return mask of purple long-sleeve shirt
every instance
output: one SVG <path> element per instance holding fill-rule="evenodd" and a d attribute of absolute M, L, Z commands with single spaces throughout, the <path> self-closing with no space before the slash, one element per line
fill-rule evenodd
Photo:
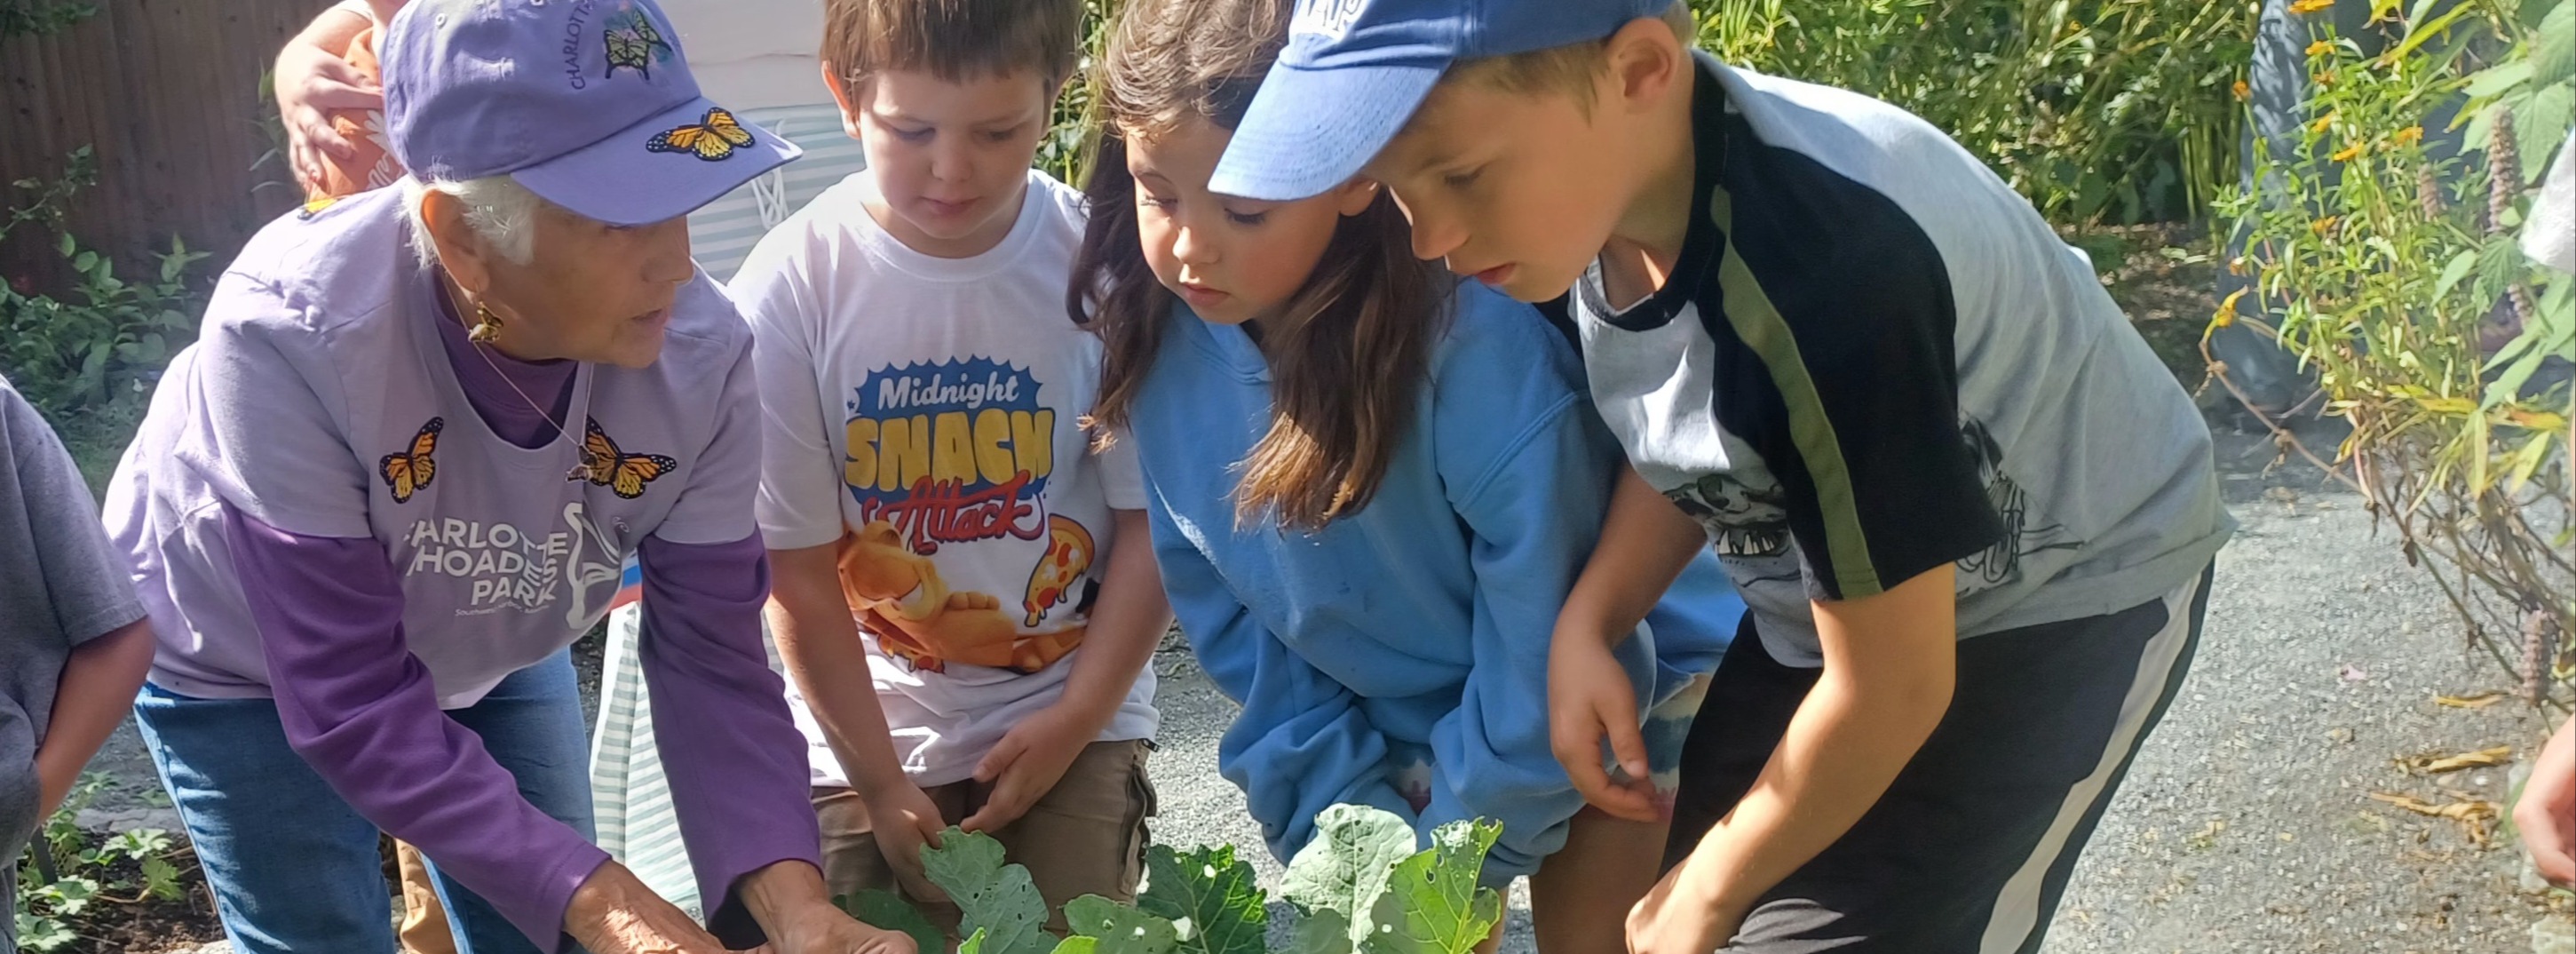
<path fill-rule="evenodd" d="M 363 815 L 419 849 L 545 949 L 562 949 L 564 914 L 574 892 L 608 856 L 580 834 L 531 805 L 471 732 L 441 714 L 428 670 L 405 643 L 402 577 L 376 539 L 311 536 L 281 531 L 226 505 L 223 523 L 234 566 L 259 630 L 270 682 L 290 744 Z M 680 544 L 647 535 L 637 548 L 644 575 L 641 657 L 651 698 L 671 717 L 655 721 L 680 829 L 709 905 L 709 927 L 731 946 L 760 944 L 760 932 L 732 891 L 741 877 L 779 861 L 819 862 L 817 825 L 805 798 L 804 749 L 760 640 L 759 610 L 768 585 L 763 546 L 757 534 L 726 544 Z M 471 344 L 451 313 L 437 312 L 440 342 L 473 409 L 497 436 L 523 448 L 545 447 L 573 396 L 576 362 L 521 362 Z"/>

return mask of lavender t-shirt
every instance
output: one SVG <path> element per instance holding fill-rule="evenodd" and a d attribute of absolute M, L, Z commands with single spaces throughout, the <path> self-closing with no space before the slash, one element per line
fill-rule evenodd
<path fill-rule="evenodd" d="M 380 540 L 403 578 L 405 630 L 445 709 L 471 705 L 503 677 L 559 651 L 604 616 L 625 560 L 646 533 L 674 543 L 728 543 L 756 532 L 748 505 L 758 481 L 757 400 L 751 388 L 747 332 L 712 281 L 683 287 L 660 360 L 641 370 L 581 364 L 563 422 L 570 436 L 530 450 L 503 440 L 470 406 L 430 320 L 437 287 L 413 262 L 397 190 L 378 190 L 263 230 L 221 279 L 199 342 L 175 359 L 110 493 L 110 529 L 143 559 L 144 595 L 163 640 L 151 681 L 176 693 L 203 698 L 269 697 L 266 665 L 219 530 L 218 503 L 291 535 Z M 608 462 L 597 474 L 578 467 L 585 440 Z"/>
<path fill-rule="evenodd" d="M 758 463 L 747 337 L 729 305 L 704 277 L 681 290 L 661 359 L 641 371 L 584 365 L 480 365 L 409 249 L 397 192 L 385 190 L 264 229 L 221 280 L 199 344 L 178 356 L 110 490 L 109 530 L 135 558 L 139 588 L 162 641 L 152 680 L 184 696 L 275 699 L 290 742 L 361 813 L 415 844 L 550 950 L 571 892 L 606 856 L 520 799 L 509 777 L 436 708 L 469 706 L 503 676 L 563 649 L 603 614 L 622 559 L 636 551 L 645 570 L 646 674 L 656 694 L 699 716 L 662 727 L 674 798 L 719 936 L 759 943 L 730 891 L 739 877 L 778 860 L 815 860 L 816 833 L 805 802 L 795 734 L 758 641 L 757 609 L 767 581 L 748 514 Z M 513 401 L 539 400 L 573 427 L 567 436 Z M 585 441 L 601 466 L 575 468 Z"/>

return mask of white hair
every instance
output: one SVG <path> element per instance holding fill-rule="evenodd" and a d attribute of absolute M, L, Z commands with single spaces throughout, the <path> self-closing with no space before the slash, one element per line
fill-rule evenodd
<path fill-rule="evenodd" d="M 438 265 L 438 253 L 423 213 L 424 197 L 433 190 L 457 199 L 464 206 L 463 221 L 498 257 L 523 265 L 533 260 L 536 217 L 545 200 L 506 174 L 461 181 L 439 180 L 425 182 L 410 175 L 401 180 L 404 206 L 411 229 L 412 243 L 423 267 Z"/>

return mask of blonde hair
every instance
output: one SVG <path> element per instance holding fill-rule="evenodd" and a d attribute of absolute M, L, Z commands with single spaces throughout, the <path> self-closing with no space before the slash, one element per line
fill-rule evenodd
<path fill-rule="evenodd" d="M 924 70 L 946 82 L 993 77 L 1028 69 L 1041 77 L 1050 91 L 1073 71 L 1081 49 L 1082 0 L 827 0 L 821 55 L 843 82 L 854 84 L 887 70 Z"/>
<path fill-rule="evenodd" d="M 447 180 L 424 181 L 409 175 L 400 181 L 415 254 L 423 268 L 438 265 L 438 252 L 423 211 L 424 197 L 433 190 L 455 198 L 464 206 L 463 222 L 500 257 L 519 265 L 533 261 L 537 216 L 546 201 L 506 174 L 461 181 Z"/>
<path fill-rule="evenodd" d="M 1569 94 L 1587 111 L 1593 102 L 1594 82 L 1607 67 L 1608 35 L 1598 39 L 1506 55 L 1466 60 L 1453 64 L 1444 76 L 1443 82 L 1463 80 L 1482 83 L 1516 94 L 1530 95 L 1557 92 Z M 1685 0 L 1675 0 L 1660 17 L 1686 48 L 1694 43 L 1698 26 Z"/>

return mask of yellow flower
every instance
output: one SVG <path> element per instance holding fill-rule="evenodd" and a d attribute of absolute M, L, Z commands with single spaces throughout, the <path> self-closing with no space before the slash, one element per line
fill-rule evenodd
<path fill-rule="evenodd" d="M 2314 122 L 2311 127 L 2312 133 L 2322 133 L 2333 126 L 2337 114 L 2329 113 Z"/>
<path fill-rule="evenodd" d="M 2314 82 L 2321 86 L 2331 86 L 2335 82 L 2336 74 L 2331 69 L 2318 72 L 2313 77 Z"/>
<path fill-rule="evenodd" d="M 2250 274 L 2250 268 L 2245 257 L 2237 256 L 2229 260 L 2226 267 L 2228 272 L 2233 275 L 2242 276 Z"/>
<path fill-rule="evenodd" d="M 2235 99 L 2239 101 L 2246 101 L 2250 99 L 2250 87 L 2247 81 L 2239 79 L 2232 85 L 2232 92 Z"/>
<path fill-rule="evenodd" d="M 2356 143 L 2332 155 L 2331 160 L 2337 162 L 2347 162 L 2361 155 L 2363 151 L 2363 145 Z"/>
<path fill-rule="evenodd" d="M 2420 142 L 2424 133 L 2420 126 L 2410 126 L 2401 129 L 2392 134 L 2392 140 L 2399 144 L 2412 144 Z"/>
<path fill-rule="evenodd" d="M 2319 237 L 2324 237 L 2339 221 L 2339 216 L 2326 216 L 2315 220 L 2311 224 L 2311 231 Z"/>
<path fill-rule="evenodd" d="M 2212 328 L 2224 328 L 2233 324 L 2237 317 L 2237 307 L 2239 302 L 2247 293 L 2248 289 L 2240 288 L 2228 295 L 2220 304 L 2212 316 L 2211 324 Z"/>
<path fill-rule="evenodd" d="M 2314 57 L 2331 52 L 2334 48 L 2334 44 L 2330 41 L 2321 39 L 2311 43 L 2305 49 L 2305 56 Z"/>
<path fill-rule="evenodd" d="M 2293 14 L 2304 15 L 2328 9 L 2335 5 L 2335 0 L 2298 0 L 2289 6 L 2289 11 Z"/>

